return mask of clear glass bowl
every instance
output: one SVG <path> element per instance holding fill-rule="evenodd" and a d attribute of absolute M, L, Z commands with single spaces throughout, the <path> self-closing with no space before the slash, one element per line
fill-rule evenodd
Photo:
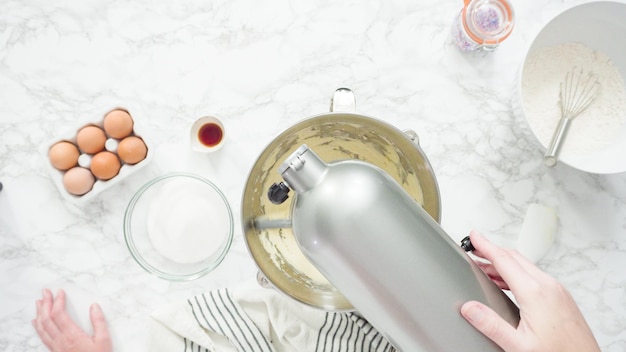
<path fill-rule="evenodd" d="M 205 275 L 217 267 L 225 257 L 232 243 L 234 226 L 232 211 L 225 196 L 214 184 L 202 177 L 187 173 L 171 173 L 153 179 L 138 190 L 129 203 L 124 216 L 124 235 L 129 251 L 140 266 L 150 273 L 164 279 L 176 281 L 194 280 Z"/>

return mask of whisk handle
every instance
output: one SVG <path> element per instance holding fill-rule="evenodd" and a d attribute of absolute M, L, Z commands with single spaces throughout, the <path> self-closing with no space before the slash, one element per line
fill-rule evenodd
<path fill-rule="evenodd" d="M 564 117 L 561 118 L 555 131 L 549 146 L 544 156 L 544 164 L 547 166 L 552 167 L 556 165 L 557 163 L 559 153 L 569 127 L 572 120 L 571 118 Z"/>

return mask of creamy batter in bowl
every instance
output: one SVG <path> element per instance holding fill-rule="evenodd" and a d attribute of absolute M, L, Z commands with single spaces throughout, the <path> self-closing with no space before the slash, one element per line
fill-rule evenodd
<path fill-rule="evenodd" d="M 242 225 L 247 246 L 260 271 L 260 280 L 264 285 L 273 287 L 302 303 L 318 308 L 332 311 L 353 310 L 352 306 L 343 296 L 307 259 L 297 246 L 290 227 L 290 213 L 293 195 L 283 203 L 278 205 L 271 203 L 267 196 L 268 188 L 282 180 L 277 170 L 287 156 L 291 155 L 301 144 L 306 144 L 327 162 L 351 159 L 362 160 L 382 168 L 402 186 L 436 221 L 440 221 L 440 198 L 438 186 L 430 164 L 418 144 L 414 132 L 403 132 L 391 125 L 377 119 L 349 111 L 354 109 L 354 105 L 341 105 L 342 111 L 338 111 L 336 100 L 331 112 L 315 116 L 300 122 L 284 131 L 264 149 L 254 165 L 247 181 L 242 200 Z M 337 91 L 345 94 L 345 88 Z M 389 234 L 389 240 L 393 240 L 393 234 Z"/>

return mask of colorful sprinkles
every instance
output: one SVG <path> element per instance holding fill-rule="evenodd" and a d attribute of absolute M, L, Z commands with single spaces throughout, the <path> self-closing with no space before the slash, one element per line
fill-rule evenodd
<path fill-rule="evenodd" d="M 500 16 L 498 12 L 492 7 L 484 8 L 484 6 L 476 10 L 474 14 L 475 23 L 478 29 L 484 32 L 495 32 L 500 28 L 501 22 Z"/>

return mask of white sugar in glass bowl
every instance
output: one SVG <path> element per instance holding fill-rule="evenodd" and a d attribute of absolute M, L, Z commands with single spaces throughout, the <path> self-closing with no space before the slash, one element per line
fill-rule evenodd
<path fill-rule="evenodd" d="M 234 226 L 232 211 L 224 195 L 214 184 L 202 177 L 188 173 L 171 173 L 153 179 L 138 190 L 129 203 L 124 216 L 124 234 L 129 251 L 140 266 L 150 273 L 167 280 L 180 281 L 197 279 L 210 272 L 222 262 L 232 243 Z"/>
<path fill-rule="evenodd" d="M 518 76 L 518 113 L 522 114 L 543 152 L 547 149 L 561 114 L 559 103 L 559 85 L 565 78 L 566 72 L 575 68 L 576 72 L 582 69 L 595 71 L 602 86 L 598 96 L 584 112 L 573 120 L 559 156 L 559 162 L 583 171 L 596 174 L 612 174 L 626 171 L 626 94 L 623 82 L 626 78 L 626 46 L 622 43 L 626 35 L 626 3 L 611 1 L 597 1 L 574 6 L 557 15 L 540 30 L 529 47 Z"/>

